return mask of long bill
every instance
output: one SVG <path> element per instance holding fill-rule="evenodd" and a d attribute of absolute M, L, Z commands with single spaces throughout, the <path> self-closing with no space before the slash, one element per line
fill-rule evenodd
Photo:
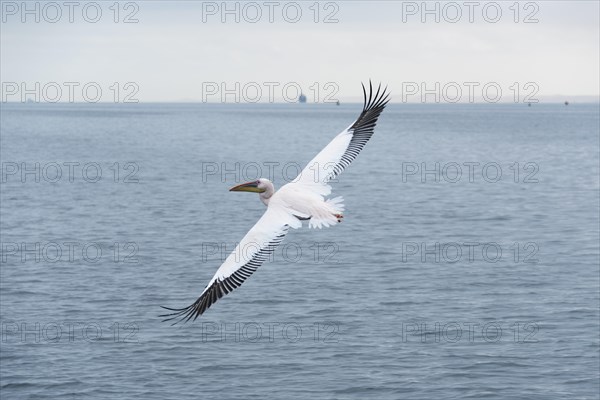
<path fill-rule="evenodd" d="M 229 189 L 229 191 L 241 191 L 248 192 L 261 193 L 265 192 L 266 189 L 258 187 L 259 182 L 257 181 L 252 181 L 235 186 Z"/>

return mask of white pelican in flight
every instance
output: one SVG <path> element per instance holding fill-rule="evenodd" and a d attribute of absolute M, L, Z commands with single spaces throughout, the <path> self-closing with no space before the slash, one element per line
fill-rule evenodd
<path fill-rule="evenodd" d="M 290 228 L 296 229 L 302 227 L 302 221 L 308 220 L 308 226 L 312 228 L 328 227 L 342 221 L 344 208 L 342 197 L 324 199 L 332 193 L 328 182 L 340 174 L 356 157 L 373 134 L 376 123 L 389 99 L 389 95 L 379 86 L 375 95 L 370 83 L 368 97 L 363 84 L 364 107 L 357 120 L 333 139 L 304 169 L 297 178 L 276 191 L 272 182 L 264 178 L 232 187 L 229 191 L 242 191 L 258 193 L 260 199 L 267 207 L 266 211 L 222 264 L 196 301 L 187 307 L 178 309 L 162 307 L 173 312 L 162 316 L 167 321 L 177 319 L 174 324 L 183 321 L 195 320 L 220 298 L 237 288 L 264 262 L 282 241 Z"/>

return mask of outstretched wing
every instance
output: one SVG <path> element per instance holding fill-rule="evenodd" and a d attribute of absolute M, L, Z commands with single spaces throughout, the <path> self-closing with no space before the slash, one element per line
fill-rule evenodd
<path fill-rule="evenodd" d="M 290 215 L 269 207 L 261 218 L 245 236 L 223 263 L 196 301 L 192 304 L 186 307 L 178 309 L 162 307 L 173 312 L 159 317 L 165 317 L 164 321 L 176 320 L 173 325 L 182 321 L 194 320 L 202 314 L 219 299 L 241 285 L 267 259 L 284 238 L 288 231 L 289 226 L 286 222 Z"/>
<path fill-rule="evenodd" d="M 363 84 L 364 104 L 362 112 L 356 121 L 345 130 L 339 134 L 303 169 L 301 174 L 292 182 L 311 186 L 322 195 L 330 194 L 330 190 L 327 183 L 338 175 L 354 160 L 373 134 L 376 123 L 379 117 L 389 100 L 389 94 L 386 93 L 386 89 L 381 90 L 380 84 L 375 95 L 370 81 L 368 99 L 367 93 Z"/>

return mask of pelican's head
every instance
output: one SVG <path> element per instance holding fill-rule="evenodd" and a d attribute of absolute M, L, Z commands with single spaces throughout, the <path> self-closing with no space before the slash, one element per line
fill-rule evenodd
<path fill-rule="evenodd" d="M 260 193 L 264 193 L 270 189 L 273 190 L 273 183 L 269 180 L 264 178 L 260 178 L 259 180 L 243 183 L 240 185 L 235 186 L 228 190 L 231 192 L 247 192 Z"/>
<path fill-rule="evenodd" d="M 241 191 L 259 193 L 261 200 L 264 204 L 268 204 L 268 200 L 274 193 L 274 187 L 273 183 L 269 180 L 265 178 L 261 178 L 257 180 L 245 183 L 235 186 L 229 189 L 231 191 Z"/>

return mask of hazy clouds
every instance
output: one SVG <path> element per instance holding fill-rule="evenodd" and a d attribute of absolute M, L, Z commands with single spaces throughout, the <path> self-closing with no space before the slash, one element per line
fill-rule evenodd
<path fill-rule="evenodd" d="M 207 97 L 206 89 L 225 82 L 228 90 L 242 90 L 246 84 L 246 96 L 255 96 L 256 84 L 263 93 L 258 101 L 267 101 L 269 90 L 278 102 L 283 98 L 282 87 L 291 82 L 320 101 L 334 90 L 327 83 L 335 83 L 335 98 L 354 101 L 359 94 L 359 82 L 370 78 L 388 83 L 395 95 L 425 83 L 425 89 L 442 91 L 445 85 L 453 82 L 459 85 L 465 100 L 469 87 L 465 82 L 479 83 L 471 88 L 477 97 L 481 97 L 481 87 L 493 81 L 503 92 L 502 102 L 517 94 L 522 97 L 536 88 L 524 86 L 533 82 L 537 87 L 536 96 L 541 99 L 554 95 L 576 95 L 599 96 L 599 7 L 596 1 L 476 2 L 392 2 L 386 1 L 310 2 L 120 2 L 117 10 L 113 2 L 77 2 L 71 7 L 60 1 L 49 7 L 46 3 L 27 2 L 29 13 L 24 14 L 20 2 L 2 2 L 1 53 L 1 78 L 3 82 L 41 82 L 97 82 L 105 91 L 117 81 L 121 87 L 127 82 L 135 82 L 138 88 L 136 96 L 140 101 L 201 101 L 203 96 L 210 101 L 219 101 L 221 92 Z M 457 90 L 451 84 L 446 95 Z M 418 93 L 407 99 L 419 100 Z"/>

